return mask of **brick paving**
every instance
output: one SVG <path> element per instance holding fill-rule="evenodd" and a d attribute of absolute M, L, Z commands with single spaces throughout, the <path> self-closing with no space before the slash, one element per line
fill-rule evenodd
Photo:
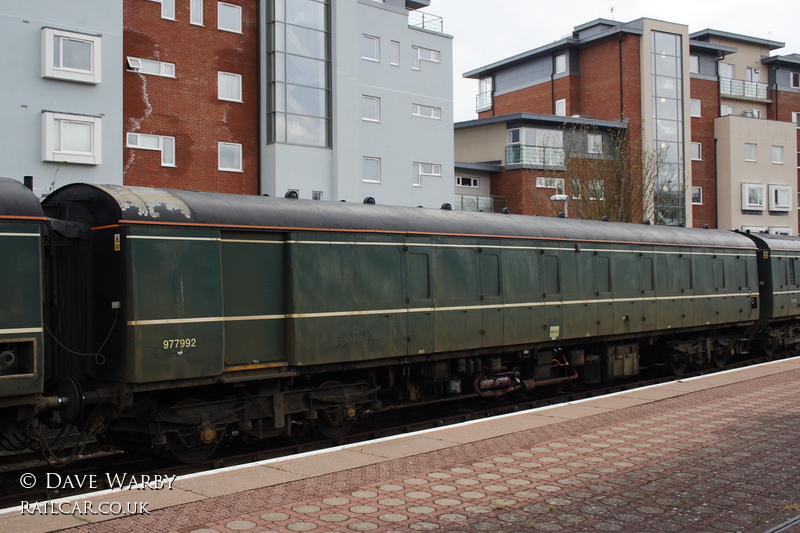
<path fill-rule="evenodd" d="M 168 508 L 146 516 L 134 516 L 71 529 L 75 533 L 149 531 L 200 533 L 382 532 L 436 531 L 444 533 L 564 531 L 568 532 L 611 531 L 634 532 L 682 531 L 695 533 L 763 532 L 800 514 L 800 371 L 796 370 L 726 386 L 455 447 L 299 481 Z"/>

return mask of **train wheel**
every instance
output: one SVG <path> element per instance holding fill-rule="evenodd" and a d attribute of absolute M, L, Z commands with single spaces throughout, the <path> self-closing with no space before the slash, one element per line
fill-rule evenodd
<path fill-rule="evenodd" d="M 687 365 L 678 361 L 670 362 L 670 368 L 674 376 L 679 376 L 683 375 Z"/>
<path fill-rule="evenodd" d="M 350 431 L 354 424 L 357 417 L 350 419 L 333 419 L 327 410 L 321 408 L 317 422 L 317 427 L 322 435 L 329 439 L 336 440 L 342 438 Z M 341 393 L 341 391 L 334 388 L 343 384 L 337 381 L 328 381 L 321 385 L 320 389 L 327 389 L 334 393 Z"/>
<path fill-rule="evenodd" d="M 193 446 L 189 444 L 192 439 L 186 439 L 177 432 L 171 432 L 166 434 L 167 442 L 168 452 L 175 460 L 185 464 L 195 464 L 207 460 L 213 453 L 216 450 L 218 442 L 213 434 L 213 425 L 212 427 L 212 434 L 208 440 L 212 441 L 207 444 Z M 187 398 L 175 404 L 174 408 L 181 408 L 193 406 L 202 406 L 205 402 L 196 398 Z"/>
<path fill-rule="evenodd" d="M 724 367 L 726 363 L 728 358 L 726 354 L 722 353 L 718 353 L 713 356 L 713 360 L 717 368 L 722 368 Z"/>

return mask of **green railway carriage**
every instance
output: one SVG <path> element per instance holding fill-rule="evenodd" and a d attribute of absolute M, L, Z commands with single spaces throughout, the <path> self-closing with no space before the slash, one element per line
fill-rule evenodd
<path fill-rule="evenodd" d="M 45 214 L 66 224 L 91 228 L 74 245 L 91 247 L 91 263 L 59 266 L 63 279 L 79 279 L 92 290 L 84 305 L 91 320 L 75 324 L 87 336 L 86 350 L 99 352 L 75 378 L 75 389 L 93 391 L 79 402 L 88 411 L 102 409 L 111 434 L 147 434 L 150 443 L 177 451 L 179 459 L 191 461 L 209 452 L 230 430 L 260 437 L 288 432 L 297 420 L 314 420 L 334 436 L 345 430 L 358 414 L 385 401 L 409 401 L 429 395 L 469 393 L 488 397 L 579 378 L 588 384 L 637 374 L 640 364 L 670 364 L 678 373 L 686 364 L 713 361 L 719 364 L 748 345 L 740 330 L 760 320 L 756 244 L 744 235 L 720 231 L 286 199 L 113 186 L 71 185 L 52 193 L 44 203 Z"/>
<path fill-rule="evenodd" d="M 42 290 L 42 236 L 45 219 L 38 201 L 34 194 L 19 182 L 8 178 L 0 178 L 0 426 L 5 430 L 21 419 L 20 410 L 32 404 L 43 390 L 44 380 Z"/>
<path fill-rule="evenodd" d="M 800 330 L 795 321 L 800 312 L 798 304 L 800 297 L 800 240 L 796 237 L 757 233 L 746 233 L 758 246 L 757 256 L 760 279 L 759 293 L 761 298 L 761 311 L 762 323 L 760 328 L 760 337 L 769 352 L 779 347 L 800 343 Z"/>

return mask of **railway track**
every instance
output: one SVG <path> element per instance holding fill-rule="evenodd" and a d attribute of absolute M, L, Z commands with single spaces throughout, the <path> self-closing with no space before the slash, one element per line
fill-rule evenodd
<path fill-rule="evenodd" d="M 222 447 L 208 460 L 194 465 L 170 465 L 163 460 L 116 451 L 101 451 L 80 458 L 65 466 L 57 469 L 41 460 L 34 460 L 31 453 L 19 455 L 20 462 L 12 463 L 6 454 L 5 463 L 0 468 L 0 509 L 14 507 L 25 501 L 29 502 L 76 496 L 114 487 L 109 483 L 123 474 L 140 479 L 144 476 L 179 476 L 339 446 L 351 444 L 515 412 L 575 401 L 718 372 L 796 356 L 799 352 L 789 351 L 731 363 L 722 368 L 704 368 L 685 373 L 681 376 L 663 376 L 648 377 L 644 371 L 637 378 L 602 387 L 570 390 L 546 390 L 547 396 L 507 398 L 492 400 L 470 398 L 467 394 L 455 401 L 412 406 L 381 411 L 358 423 L 350 434 L 336 439 L 321 438 L 312 431 L 302 431 L 291 439 L 284 439 L 265 448 L 264 442 L 246 443 Z M 91 488 L 71 487 L 47 488 L 59 479 L 74 479 L 95 475 L 96 484 Z M 34 476 L 37 485 L 24 489 L 20 482 L 23 475 Z"/>

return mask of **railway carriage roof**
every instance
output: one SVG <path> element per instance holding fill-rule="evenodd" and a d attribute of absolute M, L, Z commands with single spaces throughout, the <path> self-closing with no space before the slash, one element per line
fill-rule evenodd
<path fill-rule="evenodd" d="M 793 236 L 791 236 L 757 233 L 752 233 L 748 236 L 753 239 L 760 249 L 775 250 L 800 251 L 800 238 Z"/>
<path fill-rule="evenodd" d="M 292 199 L 108 185 L 73 184 L 65 186 L 51 194 L 43 203 L 47 216 L 86 223 L 95 228 L 123 223 L 140 223 L 170 225 L 200 225 L 239 229 L 272 228 L 288 231 L 345 231 L 388 234 L 469 236 L 495 238 L 508 237 L 537 238 L 551 240 L 649 243 L 674 245 L 755 248 L 754 241 L 742 235 L 727 231 L 632 224 L 448 210 Z"/>
<path fill-rule="evenodd" d="M 0 178 L 0 216 L 9 217 L 43 217 L 42 208 L 37 198 L 34 193 L 19 181 L 9 178 Z"/>

